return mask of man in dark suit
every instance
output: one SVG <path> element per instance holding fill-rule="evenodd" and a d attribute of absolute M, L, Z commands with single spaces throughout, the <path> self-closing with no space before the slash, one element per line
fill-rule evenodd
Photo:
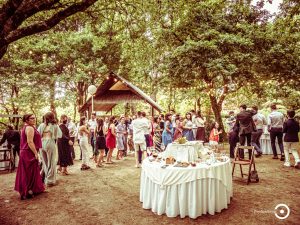
<path fill-rule="evenodd" d="M 247 110 L 247 106 L 243 104 L 243 105 L 240 106 L 240 113 L 237 114 L 237 118 L 236 121 L 237 125 L 239 128 L 239 141 L 241 145 L 245 145 L 247 139 L 247 146 L 251 146 L 251 134 L 256 130 L 254 122 L 252 118 L 252 117 L 254 114 L 254 112 L 249 110 Z M 243 154 L 240 155 L 243 156 Z"/>
<path fill-rule="evenodd" d="M 231 130 L 229 131 L 228 136 L 230 148 L 230 158 L 234 158 L 234 150 L 236 146 L 239 141 L 239 137 L 238 133 L 239 133 L 238 127 L 235 121 L 234 124 Z"/>
<path fill-rule="evenodd" d="M 12 125 L 8 125 L 6 130 L 0 142 L 0 147 L 6 140 L 7 142 L 7 148 L 10 149 L 12 148 L 13 150 L 14 161 L 13 168 L 15 168 L 15 158 L 17 153 L 19 156 L 20 146 L 20 135 L 19 131 L 15 130 L 14 130 Z"/>

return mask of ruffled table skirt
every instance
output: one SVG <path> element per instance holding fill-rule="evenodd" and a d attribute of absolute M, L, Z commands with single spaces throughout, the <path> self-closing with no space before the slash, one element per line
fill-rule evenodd
<path fill-rule="evenodd" d="M 212 174 L 208 175 L 208 170 L 203 168 L 194 168 L 200 173 L 207 174 L 207 177 L 203 177 L 198 179 L 191 179 L 186 182 L 178 182 L 167 185 L 160 184 L 153 179 L 151 172 L 149 174 L 149 165 L 144 160 L 145 166 L 141 173 L 140 192 L 140 200 L 144 209 L 151 209 L 155 214 L 160 215 L 166 214 L 169 217 L 177 217 L 178 215 L 182 218 L 187 216 L 194 219 L 204 214 L 208 214 L 213 215 L 217 212 L 218 213 L 227 208 L 230 203 L 230 199 L 233 195 L 232 188 L 231 166 L 229 162 L 211 169 Z M 189 170 L 183 169 L 182 174 L 186 174 Z M 222 171 L 215 179 L 211 177 Z M 174 173 L 181 173 L 177 170 L 174 170 Z M 153 165 L 151 169 L 153 170 L 155 166 Z M 179 174 L 176 174 L 177 179 Z M 154 172 L 157 174 L 158 170 Z M 186 175 L 185 178 L 187 180 Z"/>
<path fill-rule="evenodd" d="M 161 188 L 160 185 L 154 183 L 146 176 L 142 176 L 142 180 L 141 185 L 143 185 L 140 190 L 140 200 L 143 204 L 143 209 L 151 209 L 155 213 L 159 215 L 165 214 L 169 217 L 175 217 L 179 215 L 182 219 L 187 216 L 194 219 L 204 214 L 214 215 L 216 212 L 220 212 L 224 209 L 227 209 L 230 202 L 231 193 L 227 191 L 222 182 L 216 179 L 207 178 L 181 184 L 168 186 Z"/>
<path fill-rule="evenodd" d="M 263 134 L 261 137 L 260 141 L 262 153 L 268 155 L 272 155 L 273 153 L 271 145 L 270 136 L 269 134 Z M 275 144 L 276 146 L 276 150 L 279 155 L 280 153 L 280 151 L 277 140 L 276 140 Z"/>

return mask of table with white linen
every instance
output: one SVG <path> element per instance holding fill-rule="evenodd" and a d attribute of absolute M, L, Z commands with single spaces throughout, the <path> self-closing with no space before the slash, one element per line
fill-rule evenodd
<path fill-rule="evenodd" d="M 267 154 L 272 155 L 273 153 L 271 145 L 270 136 L 270 134 L 268 133 L 263 133 L 260 139 L 260 143 L 262 152 L 263 154 Z M 277 140 L 277 138 L 275 143 L 276 147 L 276 150 L 279 155 L 280 153 L 280 151 L 279 146 Z"/>
<path fill-rule="evenodd" d="M 174 143 L 169 144 L 163 154 L 164 158 L 171 156 L 175 158 L 177 161 L 194 162 L 195 162 L 200 154 L 200 153 L 203 148 L 203 143 L 199 141 L 191 141 L 184 144 L 180 144 Z"/>
<path fill-rule="evenodd" d="M 150 209 L 155 213 L 159 215 L 165 214 L 169 217 L 175 217 L 179 215 L 182 219 L 187 216 L 191 218 L 196 218 L 204 214 L 208 214 L 213 215 L 217 212 L 221 212 L 222 209 L 226 209 L 230 203 L 230 199 L 233 195 L 232 183 L 231 166 L 229 158 L 226 162 L 219 162 L 209 165 L 199 162 L 195 168 L 190 166 L 186 168 L 169 166 L 166 168 L 161 168 L 162 163 L 155 162 L 150 162 L 147 157 L 143 162 L 142 166 L 140 188 L 140 200 L 144 209 Z"/>

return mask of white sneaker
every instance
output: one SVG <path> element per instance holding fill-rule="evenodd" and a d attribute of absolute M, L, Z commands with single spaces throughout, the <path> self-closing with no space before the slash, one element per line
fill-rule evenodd
<path fill-rule="evenodd" d="M 286 162 L 285 161 L 284 166 L 289 167 L 291 166 L 290 163 L 291 162 Z"/>

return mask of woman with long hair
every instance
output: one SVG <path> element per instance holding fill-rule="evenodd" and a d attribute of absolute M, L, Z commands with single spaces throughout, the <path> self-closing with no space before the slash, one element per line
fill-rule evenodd
<path fill-rule="evenodd" d="M 176 121 L 176 126 L 174 134 L 174 141 L 177 140 L 177 139 L 182 137 L 183 127 L 183 118 L 179 116 L 180 117 L 176 118 L 175 123 Z"/>
<path fill-rule="evenodd" d="M 112 164 L 113 163 L 111 159 L 112 157 L 113 151 L 116 146 L 116 134 L 114 122 L 115 118 L 114 116 L 111 116 L 109 120 L 108 128 L 106 134 L 107 132 L 106 139 L 106 146 L 107 146 L 109 150 L 107 155 L 107 159 L 106 163 L 108 164 Z"/>
<path fill-rule="evenodd" d="M 171 119 L 171 114 L 166 114 L 165 116 L 165 120 L 164 129 L 162 135 L 162 142 L 164 146 L 164 148 L 166 148 L 168 144 L 172 143 L 172 135 L 173 135 L 172 133 L 173 129 Z M 164 150 L 163 148 L 162 150 Z"/>
<path fill-rule="evenodd" d="M 81 150 L 82 150 L 82 163 L 81 170 L 86 170 L 91 168 L 88 165 L 89 158 L 88 155 L 88 145 L 89 145 L 88 141 L 89 137 L 89 133 L 90 133 L 87 127 L 86 120 L 86 118 L 85 117 L 81 117 L 80 120 L 79 128 L 80 142 L 79 142 Z"/>
<path fill-rule="evenodd" d="M 204 142 L 205 140 L 205 120 L 206 122 L 205 118 L 202 117 L 200 110 L 198 111 L 197 111 L 195 120 L 195 124 L 197 128 L 196 136 L 196 140 L 199 140 Z"/>
<path fill-rule="evenodd" d="M 194 139 L 194 137 L 192 129 L 193 127 L 192 116 L 190 112 L 188 112 L 187 114 L 186 112 L 186 117 L 184 121 L 183 122 L 183 133 L 182 133 L 185 138 L 189 141 L 193 141 Z"/>
<path fill-rule="evenodd" d="M 71 148 L 70 148 L 73 144 L 70 137 L 69 130 L 67 126 L 68 118 L 66 115 L 62 115 L 60 119 L 60 123 L 61 123 L 59 126 L 62 132 L 62 137 L 57 139 L 58 153 L 58 163 L 57 163 L 59 166 L 58 171 L 60 171 L 62 175 L 68 175 L 67 166 L 73 165 L 73 161 L 71 153 Z"/>
<path fill-rule="evenodd" d="M 152 124 L 154 133 L 153 136 L 153 141 L 155 146 L 155 150 L 159 152 L 161 151 L 162 136 L 161 134 L 162 130 L 160 128 L 160 121 L 159 117 L 155 116 L 153 119 L 153 126 Z"/>
<path fill-rule="evenodd" d="M 44 192 L 45 188 L 40 174 L 39 163 L 39 156 L 38 152 L 42 145 L 41 136 L 35 127 L 36 121 L 36 117 L 32 114 L 27 114 L 23 116 L 24 127 L 21 132 L 20 147 L 20 155 L 18 167 L 16 176 L 15 185 L 15 190 L 19 192 L 22 200 L 28 198 L 32 198 L 36 194 Z"/>
<path fill-rule="evenodd" d="M 56 144 L 55 142 L 57 139 L 62 137 L 62 133 L 61 130 L 56 123 L 55 115 L 51 112 L 49 112 L 44 115 L 44 121 L 39 125 L 38 130 L 42 137 L 42 151 L 40 152 L 42 161 L 42 169 L 45 176 L 45 181 L 44 181 L 47 186 L 51 186 L 55 185 L 56 181 L 56 156 L 57 152 L 56 148 Z"/>
<path fill-rule="evenodd" d="M 121 117 L 119 122 L 116 128 L 116 145 L 118 150 L 117 154 L 116 159 L 117 160 L 123 159 L 125 148 L 126 142 L 125 137 L 126 131 L 125 118 L 123 117 Z"/>
<path fill-rule="evenodd" d="M 96 148 L 99 152 L 99 158 L 98 158 L 96 166 L 98 167 L 102 167 L 102 164 L 105 152 L 106 144 L 104 128 L 104 123 L 103 119 L 98 119 L 97 121 L 97 125 L 94 136 L 96 137 Z"/>
<path fill-rule="evenodd" d="M 210 146 L 211 146 L 216 150 L 218 149 L 219 137 L 219 135 L 224 131 L 220 130 L 219 132 L 219 124 L 216 122 L 215 121 L 212 125 L 212 126 L 209 138 L 209 142 Z"/>

